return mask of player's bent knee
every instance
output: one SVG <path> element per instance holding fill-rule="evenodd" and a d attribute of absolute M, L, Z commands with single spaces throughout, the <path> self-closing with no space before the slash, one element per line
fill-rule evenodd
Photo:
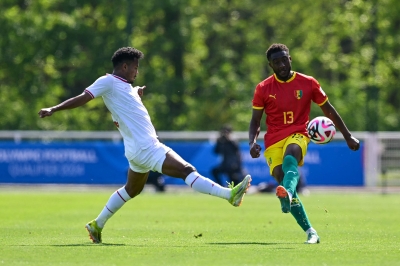
<path fill-rule="evenodd" d="M 185 165 L 183 170 L 185 177 L 191 173 L 197 171 L 197 169 L 192 165 L 188 163 L 188 164 Z"/>
<path fill-rule="evenodd" d="M 143 191 L 144 187 L 145 186 L 140 187 L 136 187 L 132 184 L 128 182 L 125 186 L 125 189 L 128 195 L 132 198 L 136 197 L 137 196 Z"/>
<path fill-rule="evenodd" d="M 133 198 L 139 195 L 143 190 L 142 188 L 140 191 L 129 191 L 127 190 L 128 195 L 132 198 Z"/>

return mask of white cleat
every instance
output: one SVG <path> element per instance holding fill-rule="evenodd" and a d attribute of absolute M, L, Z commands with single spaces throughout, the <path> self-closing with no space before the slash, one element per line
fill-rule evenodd
<path fill-rule="evenodd" d="M 308 236 L 307 241 L 303 242 L 306 244 L 316 244 L 320 243 L 320 239 L 317 233 L 316 232 L 312 232 L 308 234 Z"/>

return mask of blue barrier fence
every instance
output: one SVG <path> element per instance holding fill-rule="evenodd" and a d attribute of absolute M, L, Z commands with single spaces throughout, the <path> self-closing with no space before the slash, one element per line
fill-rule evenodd
<path fill-rule="evenodd" d="M 124 149 L 123 144 L 103 141 L 91 141 L 89 142 L 53 142 L 48 144 L 23 142 L 18 144 L 11 142 L 0 142 L 0 183 L 25 183 L 46 184 L 50 183 L 69 184 L 125 184 L 128 164 L 124 156 Z M 300 169 L 308 185 L 333 186 L 364 186 L 364 180 L 362 155 L 363 147 L 357 152 L 350 151 L 345 142 L 338 141 L 323 145 L 310 144 L 304 166 Z M 201 174 L 211 178 L 211 169 L 218 164 L 220 158 L 213 153 L 213 144 L 208 142 L 200 142 L 192 141 L 188 142 L 166 141 L 165 144 L 173 149 L 186 160 L 194 165 Z M 245 171 L 252 175 L 253 180 L 252 184 L 256 185 L 262 182 L 274 182 L 263 156 L 254 160 L 249 154 L 247 142 L 240 144 Z M 184 185 L 183 180 L 166 177 L 166 184 Z"/>

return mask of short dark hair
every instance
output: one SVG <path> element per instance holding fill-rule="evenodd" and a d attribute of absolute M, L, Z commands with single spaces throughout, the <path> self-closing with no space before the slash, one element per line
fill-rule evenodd
<path fill-rule="evenodd" d="M 115 67 L 122 63 L 126 61 L 132 61 L 135 59 L 141 59 L 145 56 L 144 55 L 142 52 L 135 48 L 131 47 L 121 47 L 123 48 L 119 48 L 113 55 L 111 59 L 112 62 L 114 67 Z"/>
<path fill-rule="evenodd" d="M 277 43 L 275 43 L 271 45 L 266 52 L 266 55 L 269 62 L 270 59 L 272 54 L 278 52 L 282 51 L 286 51 L 289 55 L 289 50 L 287 46 L 283 44 Z"/>

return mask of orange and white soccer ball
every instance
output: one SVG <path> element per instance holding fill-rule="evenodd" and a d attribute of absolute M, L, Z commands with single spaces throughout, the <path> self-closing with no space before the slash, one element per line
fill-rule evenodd
<path fill-rule="evenodd" d="M 322 116 L 320 116 L 313 119 L 308 123 L 307 128 L 308 133 L 311 140 L 313 142 L 317 144 L 325 144 L 331 141 L 336 133 L 336 129 L 334 123 L 329 118 Z"/>

